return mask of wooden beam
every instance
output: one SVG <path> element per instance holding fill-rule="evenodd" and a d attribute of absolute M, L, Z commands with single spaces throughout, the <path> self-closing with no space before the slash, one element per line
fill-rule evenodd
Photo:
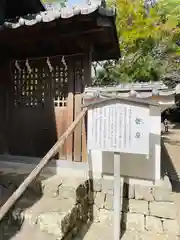
<path fill-rule="evenodd" d="M 93 18 L 88 15 L 84 15 L 82 19 L 82 15 L 81 15 L 71 19 L 73 18 L 63 19 L 61 18 L 51 22 L 42 22 L 38 24 L 36 24 L 30 27 L 25 25 L 15 29 L 8 28 L 3 31 L 1 31 L 1 40 L 4 39 L 8 39 L 13 36 L 17 39 L 18 37 L 20 41 L 25 35 L 26 37 L 31 39 L 31 38 L 37 35 L 45 35 L 47 36 L 51 32 L 54 36 L 58 31 L 58 33 L 62 34 L 74 31 L 79 31 L 80 28 L 82 31 L 94 28 L 96 27 L 96 18 Z"/>
<path fill-rule="evenodd" d="M 72 55 L 83 54 L 83 49 L 79 48 L 75 45 L 73 49 L 72 41 L 71 44 L 71 48 L 67 46 L 70 44 L 70 42 L 67 42 L 65 46 L 58 44 L 60 45 L 56 47 L 50 44 L 48 48 L 40 44 L 32 46 L 33 45 L 26 44 L 27 49 L 23 49 L 22 50 L 21 45 L 14 45 L 13 48 L 8 48 L 8 51 L 1 51 L 1 56 L 5 56 L 5 53 L 10 55 L 8 57 L 13 60 L 20 59 L 18 60 L 23 60 L 27 58 L 29 59 L 32 58 L 32 59 L 35 58 L 47 57 L 47 56 L 51 57 L 59 55 Z"/>
<path fill-rule="evenodd" d="M 32 42 L 14 42 L 10 45 L 3 44 L 2 48 L 0 43 L 0 48 L 2 49 L 1 54 L 3 50 L 4 51 L 4 55 L 9 53 L 9 57 L 12 58 L 16 59 L 27 58 L 40 57 L 56 55 L 63 54 L 67 54 L 78 52 L 84 52 L 84 49 L 88 49 L 87 48 L 91 42 L 92 45 L 94 40 L 95 41 L 97 37 L 101 35 L 103 29 L 99 30 L 97 31 L 93 31 L 89 33 L 82 33 L 73 37 L 61 38 L 46 38 L 42 39 L 42 38 L 36 41 Z M 73 38 L 73 43 L 72 41 Z"/>
<path fill-rule="evenodd" d="M 97 28 L 82 30 L 75 31 L 72 29 L 73 30 L 69 33 L 66 33 L 62 34 L 62 33 L 58 31 L 54 32 L 49 31 L 33 35 L 34 36 L 19 36 L 14 34 L 13 33 L 11 37 L 13 37 L 13 42 L 7 43 L 7 38 L 6 38 L 2 36 L 0 39 L 0 44 L 4 43 L 6 45 L 13 45 L 16 43 L 25 44 L 28 42 L 29 42 L 46 41 L 54 39 L 59 39 L 59 41 L 63 41 L 66 39 L 70 38 L 72 39 L 81 36 L 90 35 L 100 33 L 104 31 L 104 28 L 102 27 L 95 27 Z M 27 31 L 24 31 L 24 35 L 25 33 Z"/>

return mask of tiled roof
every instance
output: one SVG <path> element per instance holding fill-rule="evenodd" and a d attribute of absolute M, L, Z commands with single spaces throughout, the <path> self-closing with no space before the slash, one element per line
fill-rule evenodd
<path fill-rule="evenodd" d="M 9 28 L 13 29 L 18 28 L 22 26 L 32 26 L 38 23 L 46 22 L 50 22 L 55 20 L 58 19 L 66 19 L 74 17 L 78 15 L 86 15 L 90 14 L 94 12 L 98 12 L 99 14 L 103 16 L 107 16 L 111 17 L 115 16 L 115 12 L 113 9 L 109 9 L 99 6 L 99 4 L 87 5 L 89 4 L 86 4 L 82 5 L 76 5 L 72 7 L 67 7 L 59 9 L 51 9 L 37 14 L 29 15 L 22 17 L 16 19 L 10 20 L 9 19 L 5 21 L 4 26 L 5 28 Z"/>
<path fill-rule="evenodd" d="M 136 103 L 144 105 L 160 106 L 159 105 L 159 103 L 157 101 L 149 99 L 133 97 L 126 97 L 118 96 L 120 97 L 116 96 L 118 97 L 108 96 L 108 95 L 103 97 L 101 94 L 100 98 L 97 98 L 96 101 L 93 101 L 90 103 L 85 104 L 83 107 L 94 107 L 94 106 L 99 104 L 104 103 L 111 101 L 117 100 L 118 101 L 125 101 L 131 103 L 129 102 L 133 103 Z"/>

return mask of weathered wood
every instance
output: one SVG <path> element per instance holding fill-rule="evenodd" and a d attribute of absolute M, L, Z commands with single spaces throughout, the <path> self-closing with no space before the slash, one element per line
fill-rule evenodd
<path fill-rule="evenodd" d="M 67 128 L 67 107 L 55 107 L 56 124 L 56 128 L 57 136 L 58 138 L 64 133 Z M 59 152 L 57 157 L 62 160 L 62 159 L 65 160 L 66 158 L 66 140 L 64 144 L 59 150 Z"/>
<path fill-rule="evenodd" d="M 72 60 L 69 60 L 68 65 L 68 91 L 67 108 L 67 121 L 68 127 L 73 121 L 73 117 L 74 99 L 74 72 L 73 67 Z M 67 160 L 73 161 L 73 136 L 72 134 L 67 138 L 66 142 Z"/>
<path fill-rule="evenodd" d="M 77 127 L 75 131 L 74 132 L 74 161 L 80 162 L 81 160 L 82 140 L 81 136 L 82 130 L 82 123 L 80 122 Z M 75 95 L 75 117 L 79 114 L 82 104 L 82 94 L 78 94 L 80 93 L 76 94 Z"/>
<path fill-rule="evenodd" d="M 84 77 L 84 85 L 83 87 L 87 86 L 92 84 L 91 72 L 92 54 L 92 46 L 89 46 L 87 52 L 84 56 L 83 62 L 84 72 L 83 71 Z M 83 162 L 87 162 L 87 132 L 86 119 L 85 117 L 82 121 L 82 160 Z"/>
<path fill-rule="evenodd" d="M 62 147 L 65 141 L 70 134 L 72 134 L 72 133 L 78 124 L 86 114 L 87 108 L 84 108 L 79 114 L 71 125 L 60 138 L 55 144 L 42 159 L 40 162 L 36 167 L 23 182 L 0 209 L 0 222 L 6 214 L 13 206 L 16 202 L 23 194 L 28 187 L 36 178 L 41 172 L 43 169 L 48 163 L 53 156 L 58 152 L 60 147 Z"/>
<path fill-rule="evenodd" d="M 23 37 L 25 32 L 26 38 L 30 38 L 32 40 L 35 35 L 39 35 L 43 34 L 45 38 L 45 36 L 48 30 L 48 35 L 51 34 L 55 34 L 59 28 L 60 29 L 62 34 L 74 31 L 79 31 L 80 28 L 82 31 L 87 31 L 96 28 L 96 21 L 90 17 L 87 16 L 89 15 L 84 15 L 84 17 L 86 16 L 86 19 L 81 17 L 81 15 L 78 20 L 78 16 L 76 14 L 76 19 L 69 18 L 67 19 L 62 19 L 48 23 L 44 24 L 36 24 L 31 27 L 31 28 L 26 29 L 22 28 L 24 27 L 16 28 L 16 32 L 10 31 L 1 31 L 2 39 L 4 40 L 8 38 L 9 37 L 15 36 L 15 41 L 22 40 L 21 38 Z"/>
<path fill-rule="evenodd" d="M 75 71 L 75 88 L 74 105 L 74 115 L 75 119 L 76 117 L 79 113 L 81 111 L 82 101 L 82 66 L 81 61 L 77 61 L 79 62 L 76 62 Z M 83 124 L 79 123 L 75 131 L 74 132 L 74 161 L 78 161 L 77 162 L 81 161 L 82 145 L 82 136 L 81 138 L 82 132 L 82 125 Z"/>
<path fill-rule="evenodd" d="M 86 125 L 86 118 L 84 117 L 81 122 L 82 122 L 82 162 L 87 162 L 88 157 L 87 152 L 87 133 L 86 128 L 87 130 Z"/>
<path fill-rule="evenodd" d="M 121 209 L 121 197 L 122 199 L 121 192 L 121 185 L 120 168 L 120 153 L 114 153 L 114 200 L 113 204 L 114 206 L 114 230 L 114 234 L 113 239 L 115 240 L 119 240 L 121 235 L 121 220 L 120 222 L 121 216 L 120 217 Z"/>
<path fill-rule="evenodd" d="M 91 71 L 92 61 L 92 46 L 89 46 L 89 47 L 86 54 L 85 53 L 83 61 L 84 71 L 84 82 L 85 86 L 91 85 L 92 83 Z"/>
<path fill-rule="evenodd" d="M 90 29 L 82 31 L 78 30 L 79 31 L 73 31 L 73 28 L 71 32 L 70 32 L 62 34 L 62 32 L 52 31 L 51 30 L 47 36 L 47 32 L 46 32 L 39 34 L 34 34 L 29 36 L 25 38 L 24 36 L 22 39 L 24 32 L 21 34 L 17 34 L 16 32 L 16 35 L 11 34 L 10 36 L 13 37 L 15 37 L 13 43 L 10 44 L 13 45 L 16 43 L 19 43 L 24 44 L 28 42 L 31 42 L 40 41 L 44 39 L 46 39 L 46 41 L 54 39 L 58 39 L 60 41 L 65 41 L 69 39 L 69 38 L 73 39 L 74 38 L 78 38 L 82 36 L 88 36 L 90 35 L 95 37 L 97 34 L 98 33 L 102 33 L 104 32 L 104 28 L 100 28 L 100 27 L 98 28 Z M 7 36 L 2 36 L 1 40 L 0 38 L 0 43 L 2 43 L 6 41 L 7 40 Z"/>

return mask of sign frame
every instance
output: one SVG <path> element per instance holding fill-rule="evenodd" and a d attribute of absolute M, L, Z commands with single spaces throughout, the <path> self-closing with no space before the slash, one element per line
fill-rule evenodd
<path fill-rule="evenodd" d="M 112 147 L 108 149 L 107 147 L 105 148 L 104 149 L 100 143 L 100 150 L 99 148 L 98 150 L 99 146 L 95 140 L 92 136 L 93 126 L 92 120 L 91 118 L 91 123 L 90 125 L 88 121 L 88 129 L 92 132 L 88 133 L 89 135 L 87 140 L 92 142 L 88 143 L 88 148 L 91 152 L 91 150 L 110 151 L 114 152 L 114 197 L 113 201 L 114 209 L 114 220 L 113 239 L 115 240 L 119 240 L 121 236 L 121 228 L 120 224 L 121 218 L 120 214 L 121 210 L 121 181 L 120 170 L 121 166 L 120 159 L 120 155 L 122 151 L 128 153 L 137 153 L 137 151 L 133 150 L 130 148 L 124 148 L 124 149 L 120 147 L 119 150 L 117 147 L 113 149 Z M 146 109 L 146 117 L 147 119 L 150 114 L 150 105 L 154 105 L 156 106 L 159 104 L 151 102 L 153 103 L 150 103 L 141 99 L 134 99 L 127 98 L 129 99 L 121 98 L 114 98 L 110 99 L 106 99 L 96 102 L 89 104 L 89 108 L 88 113 L 99 107 L 108 106 L 112 105 L 112 103 L 116 103 L 120 102 L 120 104 L 128 105 L 139 106 L 143 109 Z M 139 152 L 141 153 L 139 154 L 149 154 L 149 136 L 146 135 L 147 141 L 147 147 L 144 152 L 144 150 Z M 145 132 L 148 128 L 148 120 L 146 119 L 147 122 Z M 115 121 L 113 120 L 111 124 L 113 125 Z M 148 131 L 148 135 L 150 135 L 150 131 Z M 100 130 L 101 135 L 103 130 Z M 92 162 L 88 164 L 92 165 Z M 97 124 L 99 127 L 101 126 Z M 117 129 L 117 125 L 116 128 L 113 129 Z M 96 129 L 98 130 L 97 126 Z M 142 145 L 141 148 L 143 148 Z"/>
<path fill-rule="evenodd" d="M 149 107 L 145 106 L 132 105 L 128 103 L 111 102 L 105 104 L 101 103 L 100 105 L 92 107 L 88 112 L 88 143 L 88 149 L 95 150 L 114 152 L 118 152 L 140 154 L 149 155 L 149 134 L 150 136 L 149 127 Z"/>

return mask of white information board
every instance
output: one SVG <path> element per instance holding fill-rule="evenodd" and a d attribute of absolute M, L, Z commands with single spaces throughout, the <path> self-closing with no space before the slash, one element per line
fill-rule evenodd
<path fill-rule="evenodd" d="M 91 108 L 88 112 L 88 149 L 115 152 L 133 153 L 142 154 L 149 154 L 149 108 L 145 106 L 135 106 L 128 104 L 123 104 L 118 102 L 116 103 L 106 103 L 106 104 Z"/>

